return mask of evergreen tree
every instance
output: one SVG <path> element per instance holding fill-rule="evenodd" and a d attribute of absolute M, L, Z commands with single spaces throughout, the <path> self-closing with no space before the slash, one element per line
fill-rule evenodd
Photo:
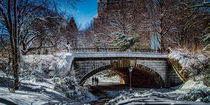
<path fill-rule="evenodd" d="M 120 32 L 117 32 L 113 35 L 115 35 L 114 43 L 114 47 L 116 47 L 120 49 L 121 51 L 125 51 L 132 48 L 133 47 L 140 45 L 140 43 L 139 39 L 140 39 L 138 35 L 131 35 L 133 36 L 129 35 L 126 35 Z"/>

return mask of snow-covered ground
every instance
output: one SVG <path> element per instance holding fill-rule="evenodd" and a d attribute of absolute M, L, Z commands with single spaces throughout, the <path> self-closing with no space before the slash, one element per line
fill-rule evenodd
<path fill-rule="evenodd" d="M 16 91 L 15 92 L 15 93 L 10 92 L 7 87 L 7 78 L 8 78 L 2 71 L 0 74 L 0 104 L 12 104 L 25 105 L 29 105 L 34 104 L 32 105 L 51 104 L 56 104 L 60 103 L 62 104 L 66 104 L 66 103 L 75 105 L 76 104 L 80 104 L 92 101 L 97 99 L 98 98 L 92 95 L 92 94 L 82 87 L 79 86 L 75 79 L 73 71 L 70 72 L 69 68 L 68 70 L 69 65 L 68 60 L 67 62 L 66 56 L 71 56 L 70 53 L 59 53 L 61 54 L 47 55 L 31 55 L 23 56 L 23 62 L 21 63 L 20 76 L 20 89 Z"/>
<path fill-rule="evenodd" d="M 39 105 L 49 103 L 47 104 L 54 103 L 70 103 L 70 105 L 73 101 L 70 99 L 65 97 L 65 96 L 58 92 L 54 90 L 54 85 L 52 81 L 50 80 L 46 80 L 46 82 L 36 82 L 32 80 L 30 81 L 22 81 L 21 84 L 20 89 L 14 93 L 9 91 L 7 87 L 0 86 L 0 104 L 6 104 L 12 103 L 20 105 Z M 4 100 L 6 101 L 3 101 Z"/>

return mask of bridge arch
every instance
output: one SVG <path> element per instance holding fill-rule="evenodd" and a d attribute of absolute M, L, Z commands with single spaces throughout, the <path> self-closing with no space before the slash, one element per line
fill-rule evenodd
<path fill-rule="evenodd" d="M 100 67 L 93 70 L 84 75 L 80 81 L 79 84 L 83 86 L 87 79 L 96 74 L 99 72 L 103 71 L 104 70 L 112 68 L 112 65 L 107 65 Z"/>
<path fill-rule="evenodd" d="M 132 81 L 134 86 L 137 87 L 141 85 L 139 84 L 144 85 L 144 83 L 148 84 L 145 88 L 149 86 L 149 84 L 148 83 L 152 84 L 151 85 L 151 88 L 159 88 L 164 86 L 164 82 L 162 78 L 159 73 L 158 73 L 154 70 L 153 70 L 150 68 L 143 65 L 137 64 L 134 68 L 133 72 L 132 76 L 133 74 L 133 79 Z M 130 67 L 122 67 L 118 65 L 116 66 L 117 65 L 113 65 L 109 64 L 111 65 L 106 65 L 95 69 L 89 72 L 81 78 L 80 82 L 79 83 L 80 85 L 84 85 L 84 84 L 87 80 L 89 78 L 97 73 L 102 71 L 104 70 L 108 70 L 108 69 L 115 72 L 116 73 L 125 81 L 125 84 L 128 84 L 129 79 L 129 75 L 128 68 Z M 155 83 L 152 83 L 150 82 L 154 82 Z M 148 81 L 149 81 L 150 81 L 149 83 Z"/>

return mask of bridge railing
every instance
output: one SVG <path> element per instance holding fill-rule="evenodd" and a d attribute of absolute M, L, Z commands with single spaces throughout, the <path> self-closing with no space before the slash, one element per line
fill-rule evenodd
<path fill-rule="evenodd" d="M 71 47 L 70 52 L 80 53 L 81 51 L 82 53 L 89 52 L 146 52 L 161 53 L 168 53 L 168 50 L 163 51 L 151 49 L 132 49 L 124 51 L 122 49 L 116 48 L 72 48 Z"/>

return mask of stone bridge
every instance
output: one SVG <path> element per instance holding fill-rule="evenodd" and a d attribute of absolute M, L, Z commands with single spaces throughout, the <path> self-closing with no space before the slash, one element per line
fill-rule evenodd
<path fill-rule="evenodd" d="M 172 67 L 168 62 L 168 54 L 153 52 L 87 52 L 73 52 L 71 56 L 67 56 L 66 58 L 70 65 L 69 69 L 74 70 L 77 79 L 81 86 L 82 85 L 86 82 L 86 80 L 95 74 L 101 71 L 106 70 L 111 70 L 115 72 L 119 75 L 126 85 L 128 85 L 130 80 L 129 79 L 129 72 L 128 68 L 132 66 L 134 68 L 132 72 L 132 80 L 131 78 L 132 86 L 135 87 L 152 88 L 169 87 L 177 85 L 181 83 L 182 83 L 182 79 Z"/>

